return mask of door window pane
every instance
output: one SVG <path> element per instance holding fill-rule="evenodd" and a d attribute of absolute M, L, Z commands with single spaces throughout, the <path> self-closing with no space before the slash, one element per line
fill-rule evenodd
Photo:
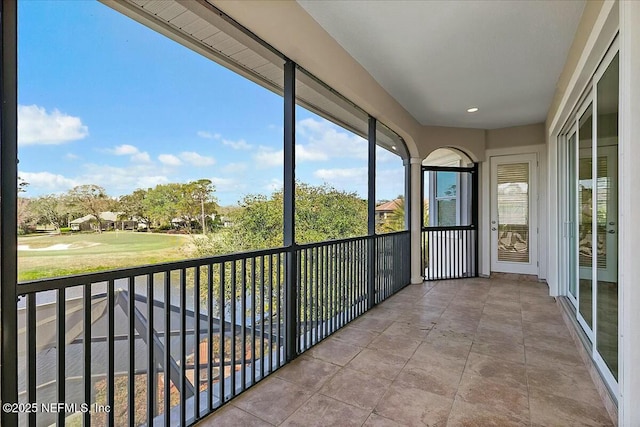
<path fill-rule="evenodd" d="M 618 125 L 618 58 L 617 54 L 597 85 L 597 141 L 598 157 L 597 200 L 596 207 L 597 211 L 598 245 L 597 259 L 598 271 L 596 315 L 597 319 L 596 334 L 598 351 L 616 379 L 618 375 L 618 281 L 617 248 L 618 244 L 617 213 L 618 200 L 617 187 Z"/>
<path fill-rule="evenodd" d="M 497 189 L 498 225 L 498 261 L 529 263 L 529 163 L 514 163 L 512 164 L 499 164 L 497 168 Z"/>
<path fill-rule="evenodd" d="M 592 271 L 593 252 L 592 235 L 593 201 L 592 195 L 593 191 L 592 166 L 592 105 L 590 105 L 579 120 L 579 151 L 578 174 L 578 204 L 579 208 L 578 219 L 579 287 L 579 311 L 589 328 L 592 328 Z"/>

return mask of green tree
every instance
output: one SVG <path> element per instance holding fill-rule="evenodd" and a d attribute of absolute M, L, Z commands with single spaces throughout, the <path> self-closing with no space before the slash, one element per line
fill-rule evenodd
<path fill-rule="evenodd" d="M 130 194 L 121 197 L 118 203 L 118 209 L 122 212 L 122 216 L 127 219 L 135 219 L 144 223 L 149 227 L 151 220 L 145 201 L 150 190 L 136 189 Z"/>
<path fill-rule="evenodd" d="M 68 201 L 64 196 L 54 195 L 45 195 L 32 200 L 29 205 L 29 209 L 35 221 L 40 225 L 53 225 L 56 230 L 58 230 L 69 222 L 69 205 Z"/>
<path fill-rule="evenodd" d="M 170 227 L 172 220 L 178 216 L 178 205 L 181 199 L 181 184 L 171 183 L 158 185 L 152 189 L 149 189 L 146 196 L 142 202 L 146 215 L 154 225 L 158 225 L 161 227 Z"/>
<path fill-rule="evenodd" d="M 204 179 L 190 182 L 182 185 L 182 196 L 178 208 L 179 215 L 185 222 L 190 229 L 191 222 L 196 218 L 199 219 L 202 231 L 206 234 L 206 217 L 216 212 L 217 204 L 214 196 L 215 188 L 211 180 Z"/>
<path fill-rule="evenodd" d="M 367 235 L 367 203 L 356 194 L 338 190 L 327 185 L 315 186 L 302 183 L 296 183 L 296 242 L 301 244 Z M 268 197 L 263 195 L 248 195 L 242 201 L 239 208 L 230 214 L 233 225 L 229 230 L 224 229 L 207 239 L 198 239 L 196 246 L 199 255 L 217 254 L 283 246 L 283 191 L 276 191 Z"/>

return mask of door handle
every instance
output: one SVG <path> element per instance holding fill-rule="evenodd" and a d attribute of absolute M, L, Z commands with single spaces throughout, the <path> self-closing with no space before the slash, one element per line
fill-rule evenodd
<path fill-rule="evenodd" d="M 608 233 L 611 234 L 615 234 L 616 231 L 612 229 L 613 230 L 608 230 Z"/>
<path fill-rule="evenodd" d="M 497 229 L 494 227 L 491 228 L 492 231 L 496 231 Z"/>

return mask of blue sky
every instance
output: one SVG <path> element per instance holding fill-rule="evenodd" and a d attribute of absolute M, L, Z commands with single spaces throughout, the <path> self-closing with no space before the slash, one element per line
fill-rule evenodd
<path fill-rule="evenodd" d="M 246 194 L 268 194 L 282 186 L 282 98 L 99 3 L 91 1 L 23 1 L 19 2 L 19 173 L 29 184 L 26 197 L 63 192 L 79 184 L 99 184 L 113 197 L 126 194 L 137 188 L 148 188 L 158 184 L 208 178 L 214 182 L 220 205 L 234 205 Z M 311 184 L 329 183 L 337 188 L 356 192 L 366 198 L 366 141 L 299 107 L 297 111 L 297 178 Z M 402 161 L 397 157 L 379 148 L 377 199 L 391 199 L 403 192 Z"/>

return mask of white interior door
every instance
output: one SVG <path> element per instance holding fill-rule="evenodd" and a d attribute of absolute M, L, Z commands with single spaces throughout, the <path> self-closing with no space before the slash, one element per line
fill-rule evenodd
<path fill-rule="evenodd" d="M 538 264 L 537 185 L 537 154 L 529 154 L 491 157 L 491 271 L 500 272 L 538 275 Z"/>

